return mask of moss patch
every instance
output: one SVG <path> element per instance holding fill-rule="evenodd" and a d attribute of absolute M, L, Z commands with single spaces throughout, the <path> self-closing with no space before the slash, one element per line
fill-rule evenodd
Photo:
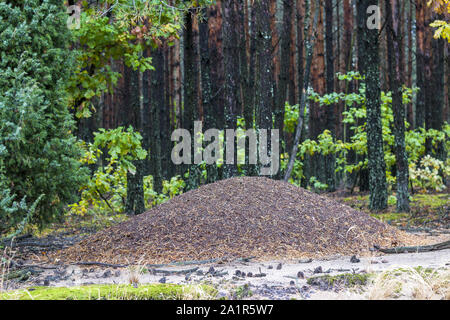
<path fill-rule="evenodd" d="M 367 285 L 369 278 L 373 275 L 369 274 L 353 274 L 348 273 L 342 274 L 332 276 L 330 275 L 317 276 L 309 278 L 307 281 L 308 285 L 317 286 L 324 290 L 328 290 L 340 286 L 346 287 L 348 288 L 358 286 L 362 286 Z"/>
<path fill-rule="evenodd" d="M 395 224 L 398 222 L 404 221 L 409 219 L 410 215 L 406 213 L 388 212 L 390 213 L 371 213 L 370 215 L 375 218 L 381 221 L 385 222 L 389 224 Z"/>
<path fill-rule="evenodd" d="M 149 285 L 142 285 L 136 288 L 130 285 L 95 285 L 72 287 L 34 287 L 23 290 L 17 290 L 0 293 L 0 300 L 172 300 L 195 299 L 210 299 L 216 297 L 216 289 L 206 285 L 196 286 L 186 286 L 170 284 L 151 284 Z"/>
<path fill-rule="evenodd" d="M 251 290 L 250 289 L 248 284 L 246 284 L 242 286 L 239 286 L 233 294 L 234 298 L 240 300 L 241 300 L 244 298 L 251 297 L 253 294 Z"/>

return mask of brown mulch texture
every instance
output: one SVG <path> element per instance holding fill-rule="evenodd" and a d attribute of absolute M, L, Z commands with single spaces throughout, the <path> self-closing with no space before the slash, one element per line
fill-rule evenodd
<path fill-rule="evenodd" d="M 120 264 L 144 264 L 224 258 L 255 257 L 259 260 L 274 259 L 289 259 L 311 257 L 319 257 L 340 254 L 346 255 L 367 253 L 375 245 L 383 247 L 420 244 L 420 238 L 406 234 L 375 219 L 366 214 L 332 200 L 284 182 L 260 177 L 242 177 L 217 182 L 186 193 L 176 197 L 171 200 L 125 222 L 99 232 L 71 247 L 50 255 L 50 258 L 65 262 L 93 261 Z"/>

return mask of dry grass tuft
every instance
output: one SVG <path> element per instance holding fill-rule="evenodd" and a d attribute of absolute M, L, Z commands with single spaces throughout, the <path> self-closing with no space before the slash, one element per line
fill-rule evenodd
<path fill-rule="evenodd" d="M 9 247 L 7 245 L 1 253 L 0 260 L 0 294 L 6 290 L 6 283 L 8 279 L 8 276 L 10 272 L 10 267 L 14 258 L 16 252 Z"/>
<path fill-rule="evenodd" d="M 419 268 L 392 268 L 383 272 L 377 276 L 373 283 L 369 288 L 368 293 L 368 298 L 372 300 L 405 299 L 420 300 L 450 300 L 450 269 L 440 270 L 435 270 Z"/>
<path fill-rule="evenodd" d="M 136 265 L 129 266 L 127 269 L 128 271 L 128 282 L 135 287 L 139 285 L 141 278 L 142 275 L 148 271 L 143 260 L 145 259 L 141 258 Z"/>

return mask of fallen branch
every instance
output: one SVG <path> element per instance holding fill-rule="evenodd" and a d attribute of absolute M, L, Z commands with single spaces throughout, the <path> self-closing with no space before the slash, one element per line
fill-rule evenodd
<path fill-rule="evenodd" d="M 130 265 L 112 264 L 97 262 L 76 262 L 78 263 L 74 263 L 74 265 L 79 265 L 96 266 L 106 267 L 115 268 L 122 268 L 127 267 Z"/>
<path fill-rule="evenodd" d="M 233 259 L 235 260 L 230 260 L 226 257 L 213 259 L 203 260 L 181 261 L 177 262 L 173 262 L 165 264 L 147 264 L 146 266 L 151 268 L 155 268 L 173 266 L 179 266 L 196 265 L 200 265 L 205 264 L 214 263 L 233 262 L 251 262 L 249 261 L 255 258 L 255 257 L 251 256 L 253 257 L 248 257 Z"/>
<path fill-rule="evenodd" d="M 418 246 L 397 247 L 393 248 L 384 248 L 386 249 L 380 248 L 379 250 L 380 252 L 388 254 L 408 253 L 423 252 L 428 252 L 447 249 L 450 249 L 450 241 L 445 241 L 447 242 L 444 242 L 432 245 Z"/>
<path fill-rule="evenodd" d="M 200 260 L 187 261 L 173 262 L 165 264 L 149 264 L 145 266 L 152 268 L 172 266 L 176 266 L 195 265 L 199 265 L 204 264 L 220 262 L 224 259 L 222 258 L 218 259 Z"/>
<path fill-rule="evenodd" d="M 185 275 L 190 274 L 198 270 L 199 268 L 197 267 L 195 268 L 183 270 L 168 270 L 154 269 L 150 269 L 149 272 L 153 274 L 157 274 L 159 273 L 165 275 Z"/>
<path fill-rule="evenodd" d="M 29 264 L 25 265 L 21 265 L 17 267 L 22 268 L 34 268 L 46 270 L 50 270 L 57 269 L 57 267 L 55 266 L 48 266 L 32 264 Z"/>
<path fill-rule="evenodd" d="M 220 263 L 227 260 L 227 258 L 218 258 L 216 259 L 200 260 L 186 261 L 172 262 L 165 264 L 149 264 L 145 265 L 148 269 L 155 270 L 152 268 L 157 268 L 173 266 L 199 265 L 213 263 Z M 81 265 L 106 267 L 117 268 L 122 268 L 127 267 L 133 264 L 124 264 L 126 265 L 118 264 L 112 264 L 97 262 L 78 262 L 71 265 Z M 231 261 L 234 262 L 248 262 L 255 257 L 246 257 L 242 258 L 239 258 Z M 194 269 L 189 269 L 192 270 Z"/>
<path fill-rule="evenodd" d="M 24 281 L 28 280 L 31 275 L 42 273 L 42 271 L 33 270 L 32 268 L 25 268 L 27 269 L 17 270 L 11 271 L 4 276 L 5 280 L 11 280 Z"/>

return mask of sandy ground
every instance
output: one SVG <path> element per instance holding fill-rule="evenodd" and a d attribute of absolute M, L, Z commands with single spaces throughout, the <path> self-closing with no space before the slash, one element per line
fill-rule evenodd
<path fill-rule="evenodd" d="M 318 276 L 326 274 L 333 275 L 347 273 L 372 273 L 381 272 L 388 269 L 403 267 L 445 268 L 450 269 L 450 249 L 427 253 L 408 253 L 368 257 L 358 257 L 359 262 L 352 261 L 350 256 L 337 256 L 326 259 L 293 261 L 281 261 L 259 262 L 254 261 L 219 264 L 210 264 L 155 268 L 142 272 L 138 272 L 137 267 L 119 268 L 102 268 L 86 266 L 60 266 L 53 269 L 47 269 L 39 275 L 32 276 L 27 282 L 20 284 L 20 287 L 35 285 L 60 286 L 69 286 L 93 284 L 125 284 L 130 283 L 130 279 L 136 278 L 140 284 L 162 282 L 180 284 L 212 283 L 219 289 L 219 297 L 226 297 L 230 299 L 335 299 L 365 299 L 364 291 L 345 288 L 321 288 L 307 284 L 307 279 L 312 276 Z M 17 288 L 17 284 L 12 286 L 8 289 Z M 174 274 L 177 270 L 182 274 Z"/>

